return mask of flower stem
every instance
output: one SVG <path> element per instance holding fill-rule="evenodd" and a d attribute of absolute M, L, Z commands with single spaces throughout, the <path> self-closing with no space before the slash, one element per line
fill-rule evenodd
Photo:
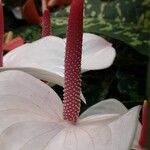
<path fill-rule="evenodd" d="M 3 11 L 2 1 L 0 0 L 0 67 L 4 66 L 3 65 L 3 45 L 4 31 L 4 24 Z"/>
<path fill-rule="evenodd" d="M 63 99 L 64 106 L 63 115 L 65 120 L 69 121 L 73 123 L 76 123 L 79 115 L 80 109 L 80 102 L 81 82 L 81 63 L 82 47 L 83 27 L 83 8 L 84 0 L 73 0 L 72 4 L 71 5 L 70 13 L 68 22 L 67 39 L 66 44 L 65 63 L 65 74 L 64 93 L 64 101 Z"/>

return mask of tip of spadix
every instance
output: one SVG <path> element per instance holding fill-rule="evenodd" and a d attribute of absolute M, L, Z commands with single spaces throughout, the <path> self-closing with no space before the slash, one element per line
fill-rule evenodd
<path fill-rule="evenodd" d="M 147 100 L 144 100 L 143 106 L 143 110 L 145 107 L 148 107 L 148 103 Z"/>

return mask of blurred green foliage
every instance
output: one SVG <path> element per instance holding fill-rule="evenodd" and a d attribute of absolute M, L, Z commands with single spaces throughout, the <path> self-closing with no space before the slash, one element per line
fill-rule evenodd
<path fill-rule="evenodd" d="M 149 37 L 150 37 L 149 31 L 150 25 L 150 1 L 148 0 L 93 0 L 95 1 L 89 0 L 85 0 L 85 11 L 84 28 L 86 32 L 91 32 L 108 36 L 122 41 L 136 49 L 139 52 L 146 55 L 150 56 L 150 41 Z M 63 12 L 57 12 L 54 16 L 57 18 L 54 20 L 54 24 L 61 26 L 66 26 L 66 21 L 65 15 L 66 17 L 68 13 L 68 9 L 64 10 L 61 11 Z"/>

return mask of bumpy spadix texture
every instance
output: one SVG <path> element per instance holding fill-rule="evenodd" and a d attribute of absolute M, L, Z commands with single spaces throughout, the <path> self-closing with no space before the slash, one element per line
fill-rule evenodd
<path fill-rule="evenodd" d="M 131 149 L 135 134 L 138 121 L 139 107 L 135 107 L 128 111 L 119 101 L 112 99 L 106 100 L 98 103 L 90 108 L 81 115 L 76 125 L 73 125 L 63 120 L 63 105 L 60 99 L 56 93 L 48 86 L 36 78 L 30 75 L 20 71 L 5 71 L 0 74 L 0 148 L 3 150 L 129 150 Z"/>
<path fill-rule="evenodd" d="M 1 0 L 0 1 L 0 67 L 3 66 L 3 40 L 4 32 L 4 28 L 3 15 L 3 9 Z"/>
<path fill-rule="evenodd" d="M 76 122 L 79 114 L 80 109 L 80 105 L 81 77 L 80 78 L 81 72 L 81 66 L 82 46 L 83 26 L 83 4 L 84 0 L 74 0 L 71 6 L 68 24 L 67 40 L 66 45 L 65 64 L 65 75 L 64 94 L 64 109 L 63 116 L 64 114 L 64 119 L 72 122 Z"/>
<path fill-rule="evenodd" d="M 49 36 L 51 33 L 51 21 L 50 16 L 51 18 L 49 10 L 47 9 L 47 5 L 46 0 L 42 0 L 42 9 L 43 13 L 42 20 L 42 37 Z"/>
<path fill-rule="evenodd" d="M 51 33 L 51 26 L 50 17 L 50 13 L 48 9 L 46 9 L 45 11 L 44 9 L 42 20 L 42 37 L 49 36 Z"/>

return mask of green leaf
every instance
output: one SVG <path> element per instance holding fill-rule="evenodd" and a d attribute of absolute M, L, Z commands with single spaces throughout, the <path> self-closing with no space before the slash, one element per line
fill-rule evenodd
<path fill-rule="evenodd" d="M 27 26 L 29 27 L 24 26 L 19 28 L 18 28 L 14 30 L 14 34 L 17 35 L 19 35 L 23 37 L 26 41 L 27 42 L 32 42 L 39 39 L 40 37 L 41 39 L 41 30 L 39 26 Z"/>
<path fill-rule="evenodd" d="M 95 0 L 93 1 L 89 0 L 85 0 L 85 24 L 84 29 L 86 32 L 90 32 L 98 34 L 100 34 L 120 40 L 124 42 L 134 48 L 140 53 L 145 55 L 150 56 L 150 40 L 148 40 L 148 37 L 150 37 L 149 31 L 150 25 L 150 11 L 148 11 L 150 8 L 150 1 L 148 0 Z M 62 27 L 64 30 L 67 23 L 66 18 L 68 16 L 69 8 L 64 9 L 66 10 L 62 10 L 54 14 L 54 23 L 55 29 L 57 25 Z"/>

